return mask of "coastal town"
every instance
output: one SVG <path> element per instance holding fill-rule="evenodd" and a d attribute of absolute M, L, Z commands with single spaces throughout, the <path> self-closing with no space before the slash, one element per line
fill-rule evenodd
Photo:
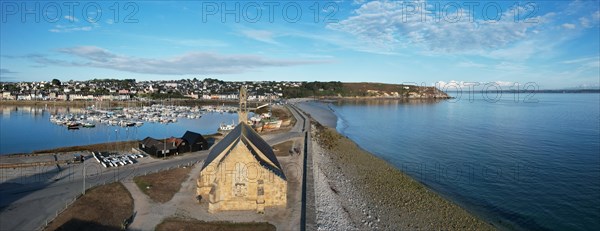
<path fill-rule="evenodd" d="M 241 86 L 246 86 L 248 92 L 247 101 L 271 101 L 286 98 L 316 97 L 353 98 L 447 98 L 447 94 L 434 87 L 400 84 L 360 83 L 344 83 L 337 81 L 324 82 L 288 81 L 223 81 L 215 79 L 207 78 L 202 80 L 194 79 L 151 81 L 137 81 L 133 79 L 96 79 L 85 81 L 77 81 L 71 80 L 62 82 L 56 78 L 50 81 L 30 82 L 0 82 L 0 100 L 5 101 L 76 101 L 80 102 L 93 101 L 144 101 L 172 99 L 186 99 L 208 101 L 238 101 L 238 91 Z"/>
<path fill-rule="evenodd" d="M 117 100 L 121 101 L 132 100 L 143 100 L 173 98 L 182 98 L 212 100 L 238 100 L 237 91 L 241 85 L 247 86 L 249 95 L 247 100 L 254 101 L 266 101 L 283 97 L 283 89 L 288 88 L 300 87 L 303 82 L 271 82 L 267 81 L 245 82 L 227 82 L 208 78 L 203 80 L 193 79 L 170 81 L 137 81 L 133 79 L 118 80 L 114 79 L 97 79 L 86 81 L 61 81 L 57 79 L 50 81 L 12 83 L 8 82 L 0 82 L 1 100 L 36 100 L 85 101 L 94 101 Z"/>

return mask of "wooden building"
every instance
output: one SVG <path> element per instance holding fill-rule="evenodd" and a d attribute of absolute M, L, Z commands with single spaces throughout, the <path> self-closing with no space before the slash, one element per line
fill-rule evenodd
<path fill-rule="evenodd" d="M 168 156 L 178 154 L 189 152 L 193 152 L 202 150 L 206 150 L 210 147 L 207 141 L 201 134 L 189 131 L 186 131 L 182 138 L 178 138 L 172 137 L 165 140 L 160 140 L 149 137 L 146 138 L 139 143 L 139 149 L 145 152 L 150 155 L 158 157 Z"/>
<path fill-rule="evenodd" d="M 172 155 L 176 153 L 177 153 L 177 146 L 176 146 L 171 142 L 167 142 L 167 144 L 166 145 L 164 140 L 159 140 L 149 137 L 144 138 L 139 144 L 139 149 L 150 155 L 157 157 L 162 157 Z"/>
<path fill-rule="evenodd" d="M 182 138 L 185 142 L 181 144 L 182 145 L 178 148 L 180 153 L 185 152 L 193 152 L 203 150 L 208 150 L 209 146 L 209 145 L 207 141 L 201 134 L 189 131 L 186 131 Z"/>

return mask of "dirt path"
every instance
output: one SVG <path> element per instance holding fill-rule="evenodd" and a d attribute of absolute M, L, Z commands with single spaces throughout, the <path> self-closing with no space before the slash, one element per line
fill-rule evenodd
<path fill-rule="evenodd" d="M 193 201 L 196 187 L 195 178 L 199 173 L 203 164 L 202 162 L 191 166 L 193 168 L 187 178 L 182 184 L 180 189 L 169 202 L 163 203 L 154 202 L 152 199 L 142 192 L 132 179 L 126 179 L 123 183 L 130 192 L 134 200 L 134 210 L 137 214 L 129 227 L 130 230 L 154 230 L 159 223 L 166 218 L 171 217 L 185 217 L 186 212 L 179 207 L 183 204 L 192 204 L 197 206 Z"/>
<path fill-rule="evenodd" d="M 134 210 L 135 216 L 133 221 L 128 228 L 131 230 L 153 230 L 156 225 L 167 215 L 165 210 L 158 204 L 152 201 L 148 196 L 144 194 L 132 180 L 127 180 L 123 183 L 129 191 L 134 199 Z"/>

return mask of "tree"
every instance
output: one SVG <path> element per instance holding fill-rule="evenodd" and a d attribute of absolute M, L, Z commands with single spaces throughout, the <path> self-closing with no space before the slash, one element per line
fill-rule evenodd
<path fill-rule="evenodd" d="M 61 85 L 61 81 L 57 79 L 53 79 L 52 82 L 52 84 L 56 86 L 60 86 Z"/>

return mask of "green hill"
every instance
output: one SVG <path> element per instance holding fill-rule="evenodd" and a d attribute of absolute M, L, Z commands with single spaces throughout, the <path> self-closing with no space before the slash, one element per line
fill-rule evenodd
<path fill-rule="evenodd" d="M 448 98 L 449 96 L 445 93 L 434 87 L 426 87 L 410 85 L 374 83 L 365 83 L 367 82 L 357 83 L 327 82 L 308 82 L 299 87 L 289 87 L 284 89 L 284 97 L 289 98 L 320 97 L 344 97 L 379 98 Z"/>

